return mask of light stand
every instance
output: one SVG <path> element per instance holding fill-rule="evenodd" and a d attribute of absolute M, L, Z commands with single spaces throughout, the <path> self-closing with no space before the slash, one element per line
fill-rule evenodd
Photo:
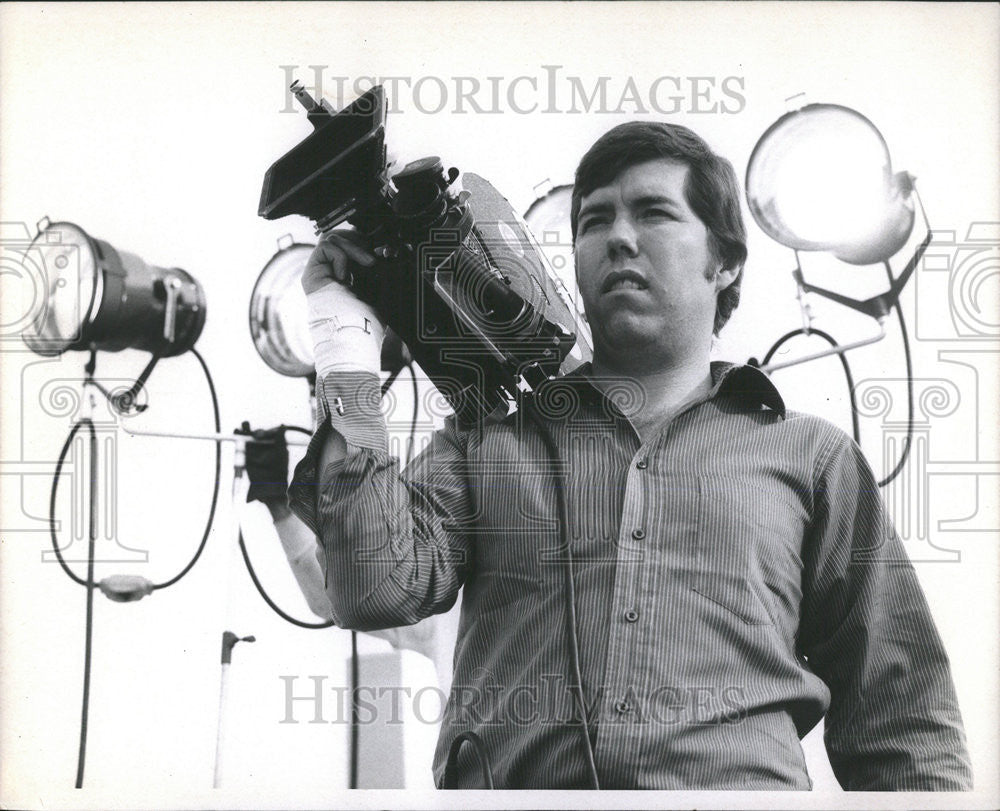
<path fill-rule="evenodd" d="M 761 136 L 750 157 L 746 180 L 747 201 L 753 217 L 767 235 L 794 251 L 796 263 L 793 271 L 804 326 L 783 336 L 767 353 L 760 368 L 767 373 L 832 355 L 839 355 L 850 391 L 855 442 L 860 440 L 853 381 L 845 352 L 878 342 L 886 336 L 884 322 L 892 309 L 897 313 L 905 358 L 908 396 L 908 436 L 895 468 L 877 484 L 884 487 L 900 473 L 910 453 L 913 417 L 913 372 L 908 333 L 899 297 L 932 240 L 932 231 L 912 174 L 892 171 L 887 143 L 872 122 L 858 112 L 837 104 L 808 104 L 783 115 Z M 861 300 L 805 281 L 799 251 L 823 251 L 852 266 L 883 265 L 889 287 L 880 294 Z M 879 334 L 843 345 L 812 326 L 812 314 L 805 297 L 811 292 L 877 320 Z M 778 348 L 795 335 L 819 335 L 831 345 L 829 349 L 787 361 L 769 362 Z M 926 234 L 897 278 L 889 262 L 908 243 L 915 224 L 915 202 L 919 202 Z"/>
<path fill-rule="evenodd" d="M 147 405 L 138 403 L 139 394 L 159 360 L 192 351 L 205 366 L 193 348 L 205 324 L 206 308 L 202 288 L 190 274 L 178 268 L 161 269 L 88 234 L 75 224 L 44 219 L 38 223 L 38 232 L 26 251 L 27 265 L 41 274 L 40 284 L 45 293 L 21 337 L 32 351 L 47 358 L 72 350 L 88 351 L 82 401 L 90 405 L 88 413 L 74 424 L 58 458 L 50 498 L 50 532 L 54 554 L 68 577 L 86 588 L 85 656 L 76 788 L 83 786 L 88 722 L 93 628 L 93 594 L 96 585 L 113 602 L 133 602 L 180 579 L 195 564 L 207 538 L 215 508 L 217 487 L 204 537 L 193 559 L 178 576 L 158 585 L 137 575 L 114 575 L 94 584 L 95 551 L 98 528 L 99 445 L 91 414 L 94 402 L 92 389 L 101 392 L 118 414 L 140 413 Z M 55 510 L 61 470 L 78 431 L 85 426 L 89 434 L 89 522 L 86 578 L 77 577 L 63 558 L 55 530 Z M 94 377 L 98 350 L 117 352 L 128 347 L 150 352 L 152 357 L 131 387 L 124 391 L 111 392 Z"/>
<path fill-rule="evenodd" d="M 213 788 L 221 788 L 222 776 L 223 754 L 225 735 L 226 704 L 228 673 L 231 664 L 233 647 L 239 642 L 256 642 L 255 636 L 240 637 L 228 630 L 222 634 L 219 706 L 215 761 L 213 777 Z"/>

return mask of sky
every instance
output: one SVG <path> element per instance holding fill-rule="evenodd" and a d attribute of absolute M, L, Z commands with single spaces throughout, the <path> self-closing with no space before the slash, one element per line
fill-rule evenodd
<path fill-rule="evenodd" d="M 252 348 L 246 315 L 253 284 L 284 234 L 308 243 L 313 226 L 301 217 L 269 222 L 256 216 L 264 171 L 311 130 L 286 90 L 294 78 L 339 109 L 377 80 L 388 93 L 387 142 L 400 161 L 428 155 L 488 179 L 522 212 L 548 186 L 569 183 L 579 157 L 597 136 L 625 119 L 667 120 L 694 128 L 744 176 L 750 153 L 763 131 L 797 101 L 840 103 L 861 112 L 882 131 L 895 169 L 912 173 L 936 239 L 901 297 L 913 341 L 918 427 L 912 460 L 885 498 L 926 592 L 951 660 L 978 784 L 971 797 L 935 799 L 935 805 L 997 806 L 998 650 L 997 365 L 998 307 L 998 11 L 995 5 L 948 3 L 732 3 L 42 4 L 0 6 L 0 215 L 2 230 L 0 616 L 4 653 L 0 673 L 0 793 L 9 807 L 295 807 L 334 803 L 347 782 L 344 725 L 283 723 L 286 677 L 344 683 L 350 643 L 347 632 L 297 630 L 275 618 L 253 592 L 234 545 L 234 522 L 240 519 L 257 564 L 282 606 L 309 618 L 261 506 L 233 498 L 233 447 L 223 445 L 219 510 L 204 554 L 188 578 L 138 603 L 121 605 L 97 596 L 87 787 L 73 791 L 83 657 L 84 595 L 48 557 L 47 511 L 53 466 L 67 431 L 89 406 L 79 394 L 85 356 L 78 352 L 47 360 L 28 353 L 19 335 L 37 293 L 16 259 L 42 217 L 68 221 L 156 266 L 184 268 L 201 283 L 209 307 L 198 346 L 215 378 L 223 428 L 311 423 L 306 383 L 271 372 Z M 178 572 L 196 548 L 211 499 L 213 454 L 210 442 L 130 436 L 126 430 L 197 433 L 211 430 L 211 406 L 199 366 L 190 355 L 162 361 L 149 381 L 147 413 L 121 422 L 96 402 L 106 465 L 98 575 L 137 573 L 159 582 Z M 746 212 L 750 236 L 742 304 L 714 350 L 718 357 L 740 362 L 763 355 L 774 340 L 803 323 L 791 272 L 795 255 L 763 234 Z M 885 340 L 850 353 L 862 414 L 862 447 L 877 472 L 892 467 L 906 416 L 902 347 L 896 322 L 890 319 Z M 818 413 L 849 431 L 849 410 L 839 362 L 828 358 L 774 374 L 790 408 Z M 350 803 L 443 805 L 427 775 L 434 725 L 411 718 L 406 725 L 407 781 L 417 794 L 352 797 Z M 700 805 L 844 805 L 815 733 L 804 743 L 817 790 L 805 798 L 700 796 Z M 859 297 L 881 292 L 883 275 L 804 253 L 803 270 L 809 280 Z M 219 711 L 219 634 L 226 628 L 258 639 L 237 648 L 227 682 L 225 786 L 211 789 Z M 85 467 L 71 464 L 57 505 L 60 527 L 80 572 Z M 816 325 L 846 344 L 877 333 L 875 322 L 818 298 L 811 300 Z M 148 356 L 128 350 L 99 355 L 97 376 L 111 385 L 134 380 Z M 413 685 L 434 684 L 429 662 L 406 653 L 403 676 Z M 556 269 L 572 287 L 568 246 L 549 248 Z M 919 222 L 913 239 L 893 262 L 898 273 L 924 231 Z M 390 414 L 408 415 L 412 401 L 403 385 Z M 788 345 L 785 358 L 820 348 L 819 341 Z M 386 642 L 363 638 L 362 653 L 385 653 Z M 425 437 L 436 418 L 424 409 L 419 427 Z M 920 800 L 888 797 L 880 807 Z"/>

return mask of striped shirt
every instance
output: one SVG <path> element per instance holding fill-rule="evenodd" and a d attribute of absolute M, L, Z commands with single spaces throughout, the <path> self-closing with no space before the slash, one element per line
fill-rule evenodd
<path fill-rule="evenodd" d="M 602 789 L 810 789 L 800 739 L 826 715 L 825 745 L 840 785 L 849 790 L 951 790 L 971 788 L 971 771 L 948 661 L 907 554 L 887 517 L 870 469 L 853 440 L 820 418 L 790 413 L 768 378 L 754 368 L 712 363 L 712 389 L 642 441 L 618 405 L 640 393 L 625 382 L 594 387 L 588 367 L 542 386 L 534 400 L 558 447 L 566 484 L 582 682 L 596 765 Z M 564 573 L 553 467 L 539 430 L 521 411 L 475 429 L 450 422 L 403 475 L 388 452 L 387 429 L 378 407 L 378 379 L 361 373 L 326 376 L 319 389 L 320 426 L 289 490 L 293 509 L 319 536 L 327 590 L 338 625 L 364 630 L 408 624 L 452 606 L 463 589 L 454 678 L 433 766 L 440 785 L 449 745 L 458 733 L 471 729 L 483 739 L 498 788 L 570 788 L 590 785 L 570 675 Z M 349 457 L 318 472 L 320 450 L 332 427 L 348 441 Z M 482 787 L 479 764 L 468 744 L 459 759 L 460 787 Z"/>

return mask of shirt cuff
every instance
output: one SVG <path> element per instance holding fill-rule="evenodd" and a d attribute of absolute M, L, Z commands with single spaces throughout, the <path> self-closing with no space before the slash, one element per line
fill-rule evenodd
<path fill-rule="evenodd" d="M 326 424 L 344 438 L 349 446 L 388 454 L 388 433 L 384 417 L 381 412 L 381 383 L 379 377 L 369 372 L 350 370 L 329 372 L 317 382 L 315 422 L 318 428 Z"/>
<path fill-rule="evenodd" d="M 381 409 L 381 383 L 378 376 L 370 372 L 348 370 L 329 372 L 317 382 L 316 397 L 315 430 L 304 457 L 296 467 L 288 490 L 289 504 L 292 510 L 314 533 L 318 533 L 317 498 L 323 472 L 319 469 L 324 445 L 333 431 L 342 436 L 348 445 L 348 453 L 364 450 L 388 455 L 388 431 Z"/>

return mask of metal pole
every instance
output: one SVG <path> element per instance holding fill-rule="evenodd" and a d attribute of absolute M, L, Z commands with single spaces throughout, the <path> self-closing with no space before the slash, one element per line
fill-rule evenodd
<path fill-rule="evenodd" d="M 760 367 L 760 370 L 768 374 L 777 370 L 837 354 L 841 355 L 848 351 L 879 342 L 886 336 L 884 324 L 880 319 L 879 324 L 879 333 L 874 336 L 851 343 L 821 351 L 802 357 L 791 360 L 774 363 L 769 363 Z"/>
<path fill-rule="evenodd" d="M 213 783 L 213 788 L 221 787 L 223 749 L 224 745 L 225 710 L 225 700 L 229 663 L 224 662 L 221 666 L 219 701 L 217 735 Z"/>
<path fill-rule="evenodd" d="M 93 609 L 95 549 L 98 532 L 98 444 L 95 429 L 90 422 L 89 463 L 89 514 L 86 600 L 85 656 L 77 772 L 75 786 L 78 790 L 83 787 L 88 726 L 90 684 L 92 663 Z"/>
<path fill-rule="evenodd" d="M 232 632 L 227 630 L 222 634 L 219 704 L 216 749 L 213 782 L 213 788 L 221 787 L 224 741 L 225 743 L 226 695 L 228 673 L 232 658 L 232 649 L 239 641 L 252 642 L 256 641 L 254 636 L 238 637 Z"/>
<path fill-rule="evenodd" d="M 222 636 L 221 665 L 218 721 L 213 788 L 220 788 L 222 776 L 223 749 L 225 741 L 226 695 L 228 672 L 232 657 L 232 649 L 238 641 L 254 642 L 256 637 L 250 636 L 241 638 L 227 629 Z M 229 440 L 236 441 L 233 461 L 234 471 L 231 496 L 232 500 L 231 525 L 230 564 L 228 568 L 227 596 L 232 594 L 231 577 L 234 566 L 232 562 L 234 557 L 233 549 L 236 545 L 235 540 L 239 536 L 240 526 L 240 496 L 244 494 L 243 477 L 245 469 L 245 437 L 238 435 L 209 435 L 204 437 L 192 436 L 188 438 L 212 438 L 218 441 Z"/>
<path fill-rule="evenodd" d="M 171 432 L 131 429 L 122 424 L 122 428 L 127 435 L 138 437 L 154 437 L 209 440 L 219 442 L 233 442 L 239 447 L 249 441 L 266 442 L 268 440 L 256 440 L 251 436 L 240 434 Z M 306 446 L 309 442 L 309 438 L 286 438 L 286 444 Z"/>

